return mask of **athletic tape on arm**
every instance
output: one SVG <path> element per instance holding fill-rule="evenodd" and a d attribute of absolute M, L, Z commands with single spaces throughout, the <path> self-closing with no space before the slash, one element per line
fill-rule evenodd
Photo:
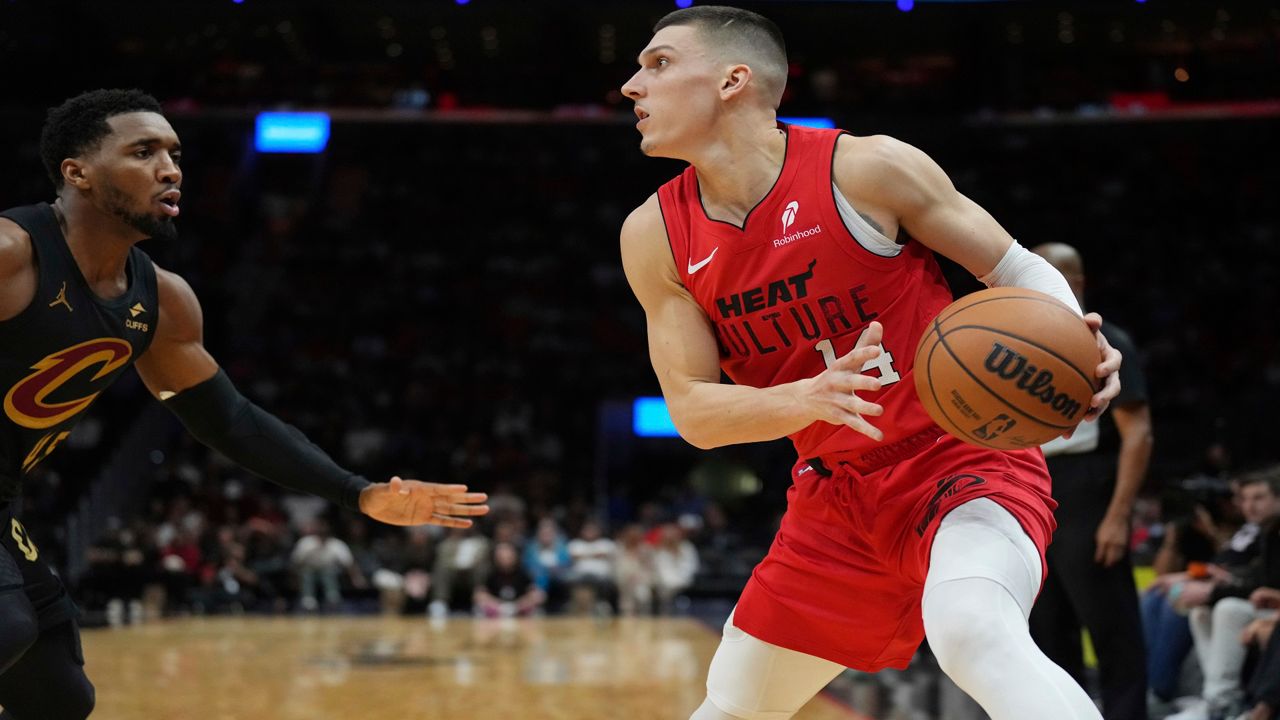
<path fill-rule="evenodd" d="M 992 271 L 977 279 L 989 287 L 1015 287 L 1034 290 L 1047 294 L 1059 300 L 1075 311 L 1079 315 L 1083 315 L 1082 310 L 1064 276 L 1043 258 L 1023 247 L 1015 240 L 1001 260 Z"/>

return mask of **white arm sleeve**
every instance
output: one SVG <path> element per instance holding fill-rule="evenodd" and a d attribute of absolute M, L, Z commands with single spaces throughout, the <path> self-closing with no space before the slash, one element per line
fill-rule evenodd
<path fill-rule="evenodd" d="M 1071 289 L 1063 275 L 1043 258 L 1026 249 L 1015 240 L 1003 257 L 992 271 L 977 279 L 989 287 L 1015 287 L 1039 291 L 1057 299 L 1065 304 L 1079 315 L 1083 315 L 1081 308 Z"/>

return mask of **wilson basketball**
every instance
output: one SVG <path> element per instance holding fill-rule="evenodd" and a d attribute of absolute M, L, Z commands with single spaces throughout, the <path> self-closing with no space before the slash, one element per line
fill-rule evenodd
<path fill-rule="evenodd" d="M 949 433 L 976 446 L 1005 450 L 1036 447 L 1074 428 L 1083 419 L 1098 384 L 1093 372 L 1101 359 L 1095 338 L 1081 317 L 1061 302 L 1043 293 L 1019 288 L 994 288 L 971 294 L 949 305 L 934 319 L 917 348 L 914 370 L 916 392 L 930 416 Z"/>

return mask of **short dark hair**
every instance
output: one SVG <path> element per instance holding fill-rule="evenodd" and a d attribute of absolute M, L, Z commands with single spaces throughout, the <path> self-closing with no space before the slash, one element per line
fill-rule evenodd
<path fill-rule="evenodd" d="M 670 12 L 659 20 L 654 27 L 654 33 L 671 26 L 693 26 L 716 46 L 749 53 L 765 63 L 766 67 L 752 68 L 761 71 L 763 83 L 772 94 L 775 108 L 780 101 L 785 87 L 788 65 L 785 41 L 779 27 L 771 20 L 755 12 L 727 6 L 695 6 Z"/>
<path fill-rule="evenodd" d="M 1240 476 L 1237 482 L 1240 488 L 1251 485 L 1258 484 L 1263 484 L 1267 485 L 1272 495 L 1280 497 L 1280 465 L 1272 465 Z"/>
<path fill-rule="evenodd" d="M 102 140 L 112 132 L 106 120 L 113 116 L 135 112 L 151 112 L 162 114 L 162 107 L 154 97 L 138 89 L 99 89 L 80 94 L 49 110 L 40 136 L 40 155 L 50 179 L 58 191 L 63 187 L 61 164 L 67 158 L 78 157 L 95 149 Z"/>

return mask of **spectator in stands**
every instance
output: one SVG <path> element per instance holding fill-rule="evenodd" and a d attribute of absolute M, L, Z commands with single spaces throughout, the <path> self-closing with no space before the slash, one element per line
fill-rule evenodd
<path fill-rule="evenodd" d="M 1163 513 L 1169 519 L 1164 528 L 1162 542 L 1152 565 L 1159 576 L 1140 598 L 1148 661 L 1148 682 L 1157 701 L 1172 702 L 1178 695 L 1182 666 L 1194 643 L 1186 614 L 1175 609 L 1169 591 L 1187 579 L 1208 579 L 1212 573 L 1228 574 L 1224 567 L 1238 563 L 1251 551 L 1256 555 L 1257 547 L 1251 543 L 1242 544 L 1249 534 L 1243 530 L 1219 551 L 1221 528 L 1230 524 L 1227 511 L 1231 496 L 1226 483 L 1179 489 L 1181 493 L 1168 497 Z"/>
<path fill-rule="evenodd" d="M 512 544 L 503 542 L 496 544 L 493 551 L 492 568 L 474 592 L 474 605 L 476 614 L 487 618 L 527 616 L 535 613 L 545 602 L 546 596 L 529 575 L 520 565 L 517 550 Z"/>
<path fill-rule="evenodd" d="M 233 612 L 242 612 L 256 601 L 259 582 L 257 575 L 246 564 L 246 549 L 238 537 L 237 526 L 225 525 L 217 529 L 214 544 L 206 554 L 208 561 L 202 577 L 202 587 L 196 604 L 202 612 L 229 610 Z"/>
<path fill-rule="evenodd" d="M 1261 617 L 1259 609 L 1246 598 L 1263 588 L 1280 588 L 1280 465 L 1265 471 L 1244 476 L 1239 482 L 1242 512 L 1246 520 L 1246 527 L 1257 526 L 1254 536 L 1260 549 L 1257 557 L 1246 566 L 1213 580 L 1185 580 L 1170 590 L 1175 607 L 1189 611 L 1194 645 L 1204 673 L 1204 683 L 1200 702 L 1173 716 L 1173 720 L 1213 720 L 1233 717 L 1244 710 L 1245 692 L 1240 680 L 1248 651 L 1241 639 L 1246 628 Z M 1258 598 L 1265 598 L 1268 593 L 1260 593 Z"/>
<path fill-rule="evenodd" d="M 361 576 L 366 579 L 369 587 L 377 596 L 380 610 L 387 615 L 399 615 L 403 609 L 405 602 L 403 574 L 387 567 L 387 558 L 383 554 L 388 548 L 371 537 L 370 524 L 364 517 L 350 517 L 346 532 L 346 538 L 355 562 Z M 398 528 L 387 534 L 396 537 L 402 531 Z"/>
<path fill-rule="evenodd" d="M 268 513 L 251 515 L 244 527 L 245 531 L 246 567 L 256 576 L 258 601 L 262 608 L 275 612 L 286 612 L 288 605 L 287 596 L 294 580 L 290 556 L 294 542 L 282 515 Z"/>
<path fill-rule="evenodd" d="M 645 541 L 645 530 L 640 524 L 632 524 L 625 527 L 620 534 L 616 556 L 615 569 L 616 584 L 618 589 L 618 605 L 620 614 L 628 616 L 651 613 L 653 602 L 653 590 L 655 581 L 654 548 Z"/>
<path fill-rule="evenodd" d="M 405 604 L 401 610 L 411 613 L 421 612 L 428 604 L 432 587 L 432 574 L 436 561 L 435 544 L 429 528 L 405 528 L 403 536 L 385 536 L 380 542 L 380 552 L 386 571 L 393 573 L 401 578 Z M 393 587 L 396 579 L 390 576 L 383 584 Z"/>
<path fill-rule="evenodd" d="M 139 535 L 133 527 L 120 527 L 118 519 L 112 518 L 110 532 L 103 540 L 87 549 L 88 568 L 80 578 L 79 591 L 82 606 L 92 610 L 107 608 L 107 622 L 116 626 L 125 620 L 125 607 L 129 609 L 129 622 L 139 622 L 142 618 L 142 600 L 144 588 L 151 578 L 156 559 L 153 548 L 144 543 L 145 538 Z"/>
<path fill-rule="evenodd" d="M 1256 620 L 1247 627 L 1242 638 L 1245 644 L 1257 649 L 1259 658 L 1246 692 L 1247 705 L 1252 706 L 1236 720 L 1274 720 L 1280 707 L 1280 641 L 1275 640 L 1275 629 L 1277 622 L 1277 614 L 1280 610 L 1280 588 L 1260 588 L 1251 595 L 1250 600 L 1258 609 L 1266 611 L 1267 615 Z"/>
<path fill-rule="evenodd" d="M 525 545 L 523 557 L 523 566 L 547 596 L 548 611 L 557 612 L 564 602 L 567 594 L 567 583 L 571 560 L 566 543 L 555 520 L 549 517 L 543 517 L 538 523 L 533 540 Z"/>
<path fill-rule="evenodd" d="M 615 558 L 617 547 L 613 540 L 604 536 L 600 522 L 589 518 L 581 526 L 578 537 L 568 543 L 567 549 L 571 559 L 569 578 L 572 586 L 572 607 L 574 612 L 582 613 L 594 610 L 607 612 L 610 605 L 616 601 L 617 589 L 615 582 Z"/>
<path fill-rule="evenodd" d="M 355 563 L 350 548 L 344 541 L 332 536 L 329 523 L 321 518 L 313 521 L 295 546 L 291 557 L 292 563 L 300 578 L 300 608 L 305 611 L 315 611 L 319 606 L 315 585 L 320 584 L 323 590 L 325 606 L 329 609 L 337 609 L 342 602 L 341 579 L 344 572 L 350 576 L 352 584 L 357 587 L 366 587 L 366 582 Z"/>
<path fill-rule="evenodd" d="M 655 588 L 660 611 L 669 614 L 675 607 L 675 599 L 692 585 L 699 566 L 698 554 L 693 544 L 686 539 L 684 530 L 673 522 L 661 526 L 658 544 L 654 554 Z"/>
<path fill-rule="evenodd" d="M 490 541 L 478 532 L 475 527 L 467 528 L 453 528 L 437 548 L 430 580 L 432 601 L 429 607 L 430 614 L 434 617 L 445 617 L 451 609 L 470 611 L 474 590 L 488 573 L 490 558 Z"/>
<path fill-rule="evenodd" d="M 203 565 L 203 558 L 199 545 L 198 531 L 183 523 L 170 538 L 168 543 L 161 548 L 160 559 L 162 581 L 166 591 L 166 605 L 171 608 L 183 608 L 189 605 L 189 591 L 198 585 Z"/>

